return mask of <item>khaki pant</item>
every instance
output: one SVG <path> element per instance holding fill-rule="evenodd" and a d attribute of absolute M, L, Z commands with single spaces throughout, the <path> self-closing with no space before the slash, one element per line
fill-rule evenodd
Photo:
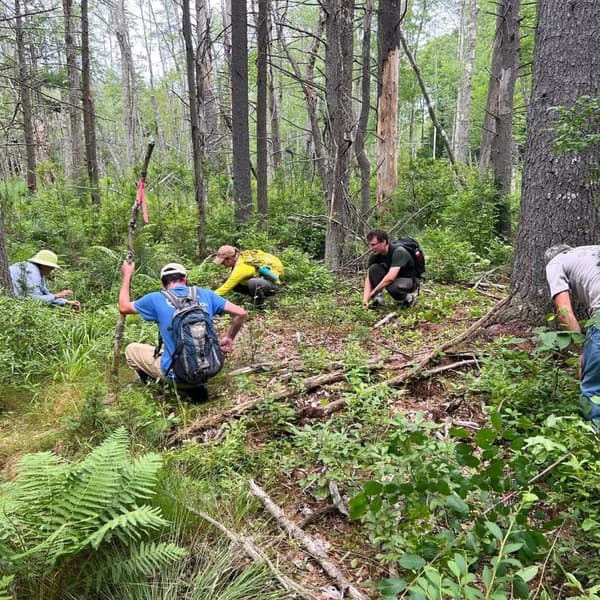
<path fill-rule="evenodd" d="M 160 365 L 161 355 L 154 357 L 155 347 L 149 344 L 135 343 L 131 343 L 126 347 L 125 354 L 127 362 L 134 370 L 143 372 L 153 379 L 159 379 L 166 380 L 161 370 Z"/>

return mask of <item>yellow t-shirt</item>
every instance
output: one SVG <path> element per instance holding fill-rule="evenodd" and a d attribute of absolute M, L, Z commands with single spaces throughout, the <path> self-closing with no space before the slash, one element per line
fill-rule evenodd
<path fill-rule="evenodd" d="M 226 281 L 215 291 L 218 295 L 223 296 L 227 295 L 230 291 L 238 285 L 246 285 L 249 279 L 259 276 L 258 266 L 267 266 L 274 272 L 281 277 L 284 272 L 284 267 L 280 260 L 275 256 L 260 250 L 247 250 L 241 252 L 237 260 L 235 265 Z"/>

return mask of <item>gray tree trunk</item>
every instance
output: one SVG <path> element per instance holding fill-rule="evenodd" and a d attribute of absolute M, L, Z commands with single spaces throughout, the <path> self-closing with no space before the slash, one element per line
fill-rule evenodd
<path fill-rule="evenodd" d="M 128 26 L 126 17 L 124 0 L 117 0 L 113 14 L 114 29 L 119 46 L 121 61 L 121 82 L 122 112 L 125 148 L 126 167 L 131 168 L 135 163 L 138 153 L 138 143 L 139 135 L 137 129 L 137 124 L 139 119 L 136 96 L 136 80 Z"/>
<path fill-rule="evenodd" d="M 495 231 L 498 236 L 508 240 L 511 235 L 510 209 L 506 197 L 511 192 L 513 156 L 513 136 L 514 92 L 519 66 L 519 22 L 520 0 L 501 0 L 497 6 L 496 35 L 494 43 L 486 109 L 484 119 L 479 167 L 483 174 L 491 165 L 498 190 L 498 207 Z"/>
<path fill-rule="evenodd" d="M 232 41 L 231 64 L 231 86 L 233 162 L 234 197 L 236 205 L 236 219 L 238 223 L 245 223 L 251 217 L 252 205 L 250 174 L 249 143 L 248 98 L 248 52 L 247 29 L 247 9 L 245 1 L 233 1 L 231 5 L 231 37 Z"/>
<path fill-rule="evenodd" d="M 268 79 L 268 0 L 258 0 L 257 39 L 257 85 L 256 112 L 257 190 L 257 210 L 264 223 L 266 218 L 268 206 L 268 197 L 267 193 L 268 181 L 268 142 L 267 119 L 268 108 L 267 103 Z"/>
<path fill-rule="evenodd" d="M 9 263 L 6 248 L 6 240 L 4 226 L 2 207 L 0 203 L 0 293 L 9 296 L 13 296 L 12 282 L 9 269 Z"/>
<path fill-rule="evenodd" d="M 512 301 L 509 311 L 517 311 L 524 320 L 538 323 L 551 308 L 548 288 L 545 279 L 544 250 L 553 244 L 566 243 L 572 246 L 600 243 L 598 198 L 599 180 L 591 181 L 589 175 L 599 162 L 598 148 L 580 152 L 556 153 L 553 146 L 557 106 L 571 106 L 575 100 L 584 95 L 598 97 L 600 93 L 600 4 L 595 0 L 580 0 L 576 2 L 565 2 L 561 0 L 545 0 L 539 3 L 534 54 L 532 92 L 527 118 L 527 138 L 523 171 L 523 184 L 520 220 L 516 241 L 511 281 Z"/>
<path fill-rule="evenodd" d="M 469 138 L 471 114 L 471 97 L 477 27 L 477 17 L 479 9 L 479 0 L 463 0 L 461 11 L 461 22 L 459 40 L 458 62 L 462 69 L 458 92 L 455 116 L 455 126 L 453 132 L 453 146 L 455 158 L 458 162 L 469 163 Z"/>
<path fill-rule="evenodd" d="M 84 161 L 84 151 L 81 106 L 80 102 L 81 94 L 81 80 L 79 62 L 79 54 L 77 50 L 78 43 L 74 31 L 74 25 L 73 4 L 72 0 L 63 0 L 64 22 L 65 54 L 69 86 L 66 92 L 66 111 L 68 118 L 69 161 L 65 155 L 65 160 L 69 167 L 67 174 L 68 179 L 75 182 L 81 179 L 85 174 Z"/>
<path fill-rule="evenodd" d="M 23 129 L 25 148 L 25 161 L 26 179 L 27 187 L 30 192 L 34 192 L 37 188 L 36 169 L 36 156 L 34 142 L 33 119 L 31 97 L 30 91 L 31 85 L 26 57 L 26 52 L 24 34 L 23 20 L 20 0 L 15 0 L 15 26 L 16 46 L 18 69 L 18 79 L 19 95 L 23 120 Z"/>
<path fill-rule="evenodd" d="M 187 81 L 192 144 L 195 181 L 195 198 L 198 211 L 197 238 L 198 255 L 202 259 L 206 254 L 205 232 L 206 228 L 206 209 L 204 201 L 205 196 L 204 191 L 205 186 L 202 168 L 203 145 L 201 140 L 198 107 L 195 58 L 190 12 L 190 0 L 183 0 L 182 7 L 182 29 L 185 46 Z"/>
<path fill-rule="evenodd" d="M 361 219 L 368 219 L 371 207 L 370 190 L 370 184 L 371 166 L 364 147 L 370 111 L 371 81 L 371 52 L 370 48 L 371 30 L 371 22 L 373 7 L 373 0 L 367 0 L 365 7 L 365 13 L 363 23 L 363 34 L 361 68 L 361 105 L 360 114 L 356 130 L 355 143 L 355 151 L 360 170 L 361 184 Z"/>
<path fill-rule="evenodd" d="M 383 212 L 387 209 L 389 201 L 397 186 L 398 150 L 398 77 L 401 50 L 399 34 L 402 17 L 406 9 L 406 0 L 380 0 L 378 14 L 378 89 L 377 112 L 377 141 L 376 145 L 377 167 L 377 206 L 379 212 Z"/>
<path fill-rule="evenodd" d="M 82 96 L 86 163 L 92 204 L 96 206 L 100 206 L 100 197 L 98 183 L 99 179 L 97 155 L 96 134 L 96 122 L 94 105 L 91 88 L 89 37 L 88 0 L 81 0 L 81 21 L 82 33 L 81 37 L 82 49 Z"/>
<path fill-rule="evenodd" d="M 353 136 L 352 89 L 353 41 L 353 22 L 354 0 L 327 0 L 327 23 L 325 62 L 328 128 L 330 133 L 328 153 L 331 161 L 330 174 L 327 187 L 328 217 L 325 246 L 325 263 L 333 271 L 339 269 L 352 252 L 345 243 L 349 230 L 353 231 L 351 222 L 352 212 L 349 191 L 349 169 L 353 152 L 352 144 Z"/>
<path fill-rule="evenodd" d="M 270 0 L 268 1 L 268 57 L 269 55 L 268 68 L 269 104 L 270 110 L 270 122 L 273 170 L 276 171 L 281 167 L 282 155 L 280 131 L 280 101 L 281 95 L 280 90 L 276 83 L 274 74 L 273 63 L 275 59 L 273 52 L 273 42 L 272 35 L 273 15 L 272 4 Z"/>

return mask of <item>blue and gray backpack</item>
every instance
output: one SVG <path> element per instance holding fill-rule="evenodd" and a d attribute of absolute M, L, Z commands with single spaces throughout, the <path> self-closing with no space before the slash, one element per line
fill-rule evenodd
<path fill-rule="evenodd" d="M 197 300 L 197 287 L 189 287 L 188 296 L 180 297 L 166 289 L 160 291 L 175 308 L 170 328 L 173 333 L 175 349 L 167 375 L 172 371 L 175 377 L 176 381 L 193 385 L 201 385 L 214 376 L 222 369 L 225 357 L 221 349 L 211 318 L 204 308 Z"/>

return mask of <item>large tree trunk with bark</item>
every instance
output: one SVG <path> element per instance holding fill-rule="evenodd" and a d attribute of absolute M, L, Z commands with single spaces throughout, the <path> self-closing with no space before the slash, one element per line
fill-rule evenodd
<path fill-rule="evenodd" d="M 460 29 L 458 58 L 459 64 L 462 69 L 457 98 L 455 117 L 455 125 L 453 131 L 453 146 L 455 158 L 458 162 L 467 163 L 469 159 L 469 136 L 471 116 L 471 97 L 477 27 L 477 19 L 479 8 L 479 0 L 463 0 L 461 12 L 461 25 Z"/>
<path fill-rule="evenodd" d="M 88 7 L 88 0 L 82 0 L 81 5 L 81 19 L 82 33 L 81 37 L 82 47 L 82 96 L 86 163 L 92 204 L 96 206 L 100 206 L 100 197 L 98 184 L 99 180 L 96 138 L 96 122 L 94 104 L 91 89 L 90 55 L 89 44 L 89 30 Z"/>
<path fill-rule="evenodd" d="M 246 1 L 235 1 L 231 2 L 231 35 L 232 41 L 231 64 L 231 101 L 233 156 L 233 175 L 236 221 L 240 224 L 247 222 L 251 218 L 252 206 L 250 174 L 248 108 L 248 51 L 247 28 L 247 12 Z"/>
<path fill-rule="evenodd" d="M 600 4 L 595 0 L 580 0 L 576 2 L 565 2 L 561 0 L 540 1 L 534 53 L 532 92 L 527 121 L 527 141 L 524 161 L 521 211 L 511 281 L 513 299 L 510 309 L 529 322 L 540 322 L 551 306 L 545 275 L 544 249 L 558 243 L 566 243 L 572 246 L 600 243 L 598 199 L 598 180 L 590 180 L 590 174 L 598 164 L 598 148 L 577 152 L 557 153 L 553 147 L 558 106 L 571 107 L 576 99 L 584 95 L 596 97 L 600 94 L 600 37 L 598 30 L 600 19 Z"/>
<path fill-rule="evenodd" d="M 268 0 L 258 0 L 257 37 L 257 88 L 256 111 L 257 193 L 257 210 L 264 223 L 266 219 L 268 204 L 267 188 L 268 182 L 268 144 L 267 121 L 268 60 Z"/>
<path fill-rule="evenodd" d="M 71 181 L 76 182 L 84 176 L 84 160 L 83 141 L 82 118 L 80 106 L 81 90 L 81 80 L 76 38 L 74 31 L 73 0 L 63 0 L 64 22 L 65 54 L 68 80 L 69 84 L 66 94 L 67 105 L 66 110 L 68 117 L 68 137 L 70 144 L 69 160 L 65 157 L 66 163 L 69 167 L 67 175 Z"/>
<path fill-rule="evenodd" d="M 514 92 L 519 66 L 519 22 L 520 0 L 501 0 L 497 7 L 496 34 L 494 43 L 486 109 L 484 119 L 479 168 L 483 174 L 491 165 L 498 190 L 498 206 L 495 229 L 498 236 L 508 240 L 511 235 L 510 209 L 506 197 L 510 193 L 512 181 Z"/>
<path fill-rule="evenodd" d="M 331 270 L 336 270 L 343 264 L 350 250 L 345 244 L 351 224 L 351 200 L 349 194 L 349 168 L 353 152 L 352 143 L 353 136 L 352 95 L 353 33 L 353 20 L 354 4 L 353 0 L 329 0 L 327 4 L 327 38 L 325 65 L 326 73 L 327 113 L 330 134 L 329 153 L 331 165 L 327 188 L 328 210 L 328 218 L 325 247 L 325 262 Z"/>
<path fill-rule="evenodd" d="M 370 62 L 371 58 L 370 44 L 371 34 L 371 22 L 373 7 L 373 0 L 367 0 L 365 7 L 365 13 L 363 23 L 363 35 L 361 65 L 361 108 L 355 136 L 355 152 L 360 171 L 361 181 L 361 218 L 367 222 L 370 214 L 370 162 L 365 151 L 365 140 L 370 112 L 371 76 Z"/>
<path fill-rule="evenodd" d="M 204 149 L 201 137 L 198 108 L 195 58 L 190 13 L 190 0 L 183 0 L 182 9 L 182 28 L 185 45 L 188 92 L 193 159 L 195 179 L 195 198 L 198 211 L 197 237 L 198 255 L 202 258 L 206 253 L 205 237 L 206 217 L 206 209 L 204 201 L 204 178 L 202 170 L 202 160 Z"/>
<path fill-rule="evenodd" d="M 398 76 L 400 60 L 400 39 L 399 34 L 401 21 L 406 8 L 406 0 L 380 0 L 378 15 L 378 86 L 377 119 L 377 207 L 379 212 L 385 211 L 392 195 L 395 191 L 397 183 L 397 163 L 398 83 Z"/>
<path fill-rule="evenodd" d="M 36 156 L 34 142 L 34 138 L 33 119 L 31 97 L 31 83 L 26 58 L 26 54 L 23 19 L 20 0 L 15 0 L 15 26 L 17 61 L 18 63 L 18 74 L 19 96 L 23 120 L 23 129 L 25 148 L 25 161 L 26 179 L 27 187 L 30 192 L 34 192 L 37 186 L 36 171 Z"/>

